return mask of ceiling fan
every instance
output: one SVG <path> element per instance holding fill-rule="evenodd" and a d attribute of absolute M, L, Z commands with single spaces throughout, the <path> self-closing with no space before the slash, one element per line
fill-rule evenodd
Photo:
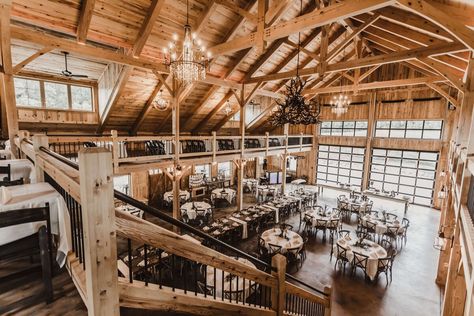
<path fill-rule="evenodd" d="M 65 69 L 61 71 L 61 74 L 66 77 L 70 78 L 74 77 L 75 78 L 88 78 L 88 76 L 86 75 L 82 75 L 74 74 L 70 71 L 68 69 L 67 56 L 70 54 L 67 52 L 63 51 L 62 53 L 64 54 L 65 62 Z"/>

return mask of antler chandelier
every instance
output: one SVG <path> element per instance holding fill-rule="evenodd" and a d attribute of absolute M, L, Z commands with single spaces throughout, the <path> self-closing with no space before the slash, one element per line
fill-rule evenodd
<path fill-rule="evenodd" d="M 320 106 L 318 102 L 311 100 L 306 100 L 302 93 L 304 88 L 308 81 L 300 79 L 299 72 L 300 38 L 300 33 L 298 33 L 297 59 L 296 76 L 290 80 L 289 85 L 286 85 L 286 98 L 283 100 L 277 100 L 278 109 L 273 114 L 270 119 L 270 123 L 275 126 L 281 126 L 287 124 L 296 125 L 300 124 L 307 125 L 320 123 L 319 117 L 320 115 Z M 302 12 L 302 1 L 300 1 L 300 15 Z"/>
<path fill-rule="evenodd" d="M 170 72 L 177 80 L 186 85 L 198 80 L 203 80 L 206 76 L 206 70 L 208 59 L 210 56 L 210 52 L 206 52 L 205 48 L 200 39 L 197 38 L 195 33 L 191 33 L 191 27 L 189 24 L 189 4 L 187 0 L 186 4 L 187 8 L 186 15 L 186 23 L 184 26 L 184 40 L 179 51 L 177 43 L 178 37 L 175 33 L 173 36 L 173 42 L 169 43 L 168 48 L 163 48 L 164 58 L 164 63 L 170 67 Z"/>

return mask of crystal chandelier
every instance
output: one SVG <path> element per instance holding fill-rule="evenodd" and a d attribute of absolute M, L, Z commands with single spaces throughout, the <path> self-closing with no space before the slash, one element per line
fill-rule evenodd
<path fill-rule="evenodd" d="M 163 97 L 163 90 L 161 89 L 158 96 L 153 102 L 153 107 L 158 110 L 160 111 L 164 111 L 168 108 L 169 102 L 165 99 Z"/>
<path fill-rule="evenodd" d="M 298 32 L 297 60 L 296 71 L 296 76 L 290 80 L 290 84 L 286 86 L 286 98 L 283 100 L 277 100 L 276 102 L 278 106 L 277 110 L 272 115 L 269 121 L 274 126 L 282 126 L 286 124 L 296 125 L 301 124 L 306 125 L 315 124 L 319 124 L 320 108 L 319 102 L 312 100 L 306 100 L 302 93 L 304 88 L 308 81 L 302 79 L 299 75 L 300 36 Z M 300 1 L 300 14 L 302 14 L 302 1 Z"/>
<path fill-rule="evenodd" d="M 197 38 L 195 33 L 191 33 L 191 27 L 189 24 L 189 4 L 187 0 L 186 4 L 187 8 L 186 19 L 186 23 L 184 26 L 184 39 L 181 45 L 181 50 L 179 50 L 177 44 L 178 36 L 173 33 L 173 41 L 169 43 L 168 47 L 163 49 L 165 64 L 169 66 L 171 74 L 180 82 L 186 85 L 198 80 L 202 80 L 205 79 L 208 60 L 211 56 L 209 51 L 206 55 L 205 48 L 200 39 Z"/>
<path fill-rule="evenodd" d="M 341 93 L 339 96 L 333 96 L 332 101 L 331 99 L 332 112 L 338 116 L 346 113 L 350 104 L 350 101 L 348 96 Z"/>

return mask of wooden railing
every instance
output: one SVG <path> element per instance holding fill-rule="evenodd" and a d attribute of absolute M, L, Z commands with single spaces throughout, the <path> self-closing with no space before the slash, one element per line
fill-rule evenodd
<path fill-rule="evenodd" d="M 115 315 L 119 313 L 118 305 L 127 307 L 218 315 L 331 315 L 331 287 L 325 287 L 320 290 L 300 287 L 286 280 L 286 259 L 280 255 L 273 257 L 271 267 L 255 258 L 252 266 L 216 250 L 192 241 L 180 235 L 132 215 L 114 209 L 112 179 L 112 154 L 107 150 L 95 148 L 82 149 L 79 155 L 79 165 L 67 158 L 51 151 L 47 136 L 35 135 L 32 142 L 24 137 L 15 140 L 22 155 L 33 161 L 40 179 L 41 175 L 59 191 L 66 201 L 71 219 L 70 226 L 72 234 L 72 250 L 68 256 L 67 266 L 73 280 L 91 315 Z M 226 291 L 218 286 L 215 278 L 237 278 L 237 287 Z M 124 258 L 117 254 L 117 238 L 127 242 L 127 250 Z M 214 281 L 210 288 L 206 276 L 209 270 L 214 272 Z M 165 253 L 173 266 L 171 270 L 167 270 L 163 260 Z M 166 280 L 160 277 L 166 270 L 175 274 Z M 176 275 L 175 271 L 185 271 L 187 277 Z M 143 253 L 138 252 L 132 245 L 139 246 Z M 176 269 L 175 263 L 182 264 L 181 269 Z M 80 142 L 85 140 L 75 139 L 70 142 Z M 201 237 L 212 238 L 201 232 Z M 135 207 L 141 203 L 134 200 Z"/>
<path fill-rule="evenodd" d="M 136 170 L 142 163 L 147 169 L 152 162 L 155 167 L 169 167 L 178 154 L 181 161 L 192 160 L 198 163 L 205 163 L 227 161 L 240 156 L 243 148 L 244 157 L 252 158 L 258 156 L 278 155 L 285 152 L 289 153 L 312 150 L 313 136 L 301 134 L 297 135 L 271 135 L 267 134 L 262 136 L 245 136 L 243 140 L 241 136 L 218 136 L 214 133 L 210 136 L 180 136 L 178 145 L 174 136 L 118 136 L 116 131 L 112 131 L 111 136 L 100 137 L 76 136 L 57 136 L 49 137 L 50 149 L 75 161 L 80 148 L 93 146 L 106 148 L 112 151 L 114 169 L 115 173 L 125 173 Z"/>

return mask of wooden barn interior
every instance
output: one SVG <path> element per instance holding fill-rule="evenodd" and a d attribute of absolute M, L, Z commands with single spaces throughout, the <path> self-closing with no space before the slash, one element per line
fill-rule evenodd
<path fill-rule="evenodd" d="M 474 0 L 0 0 L 0 314 L 5 315 L 367 315 L 474 316 Z"/>

